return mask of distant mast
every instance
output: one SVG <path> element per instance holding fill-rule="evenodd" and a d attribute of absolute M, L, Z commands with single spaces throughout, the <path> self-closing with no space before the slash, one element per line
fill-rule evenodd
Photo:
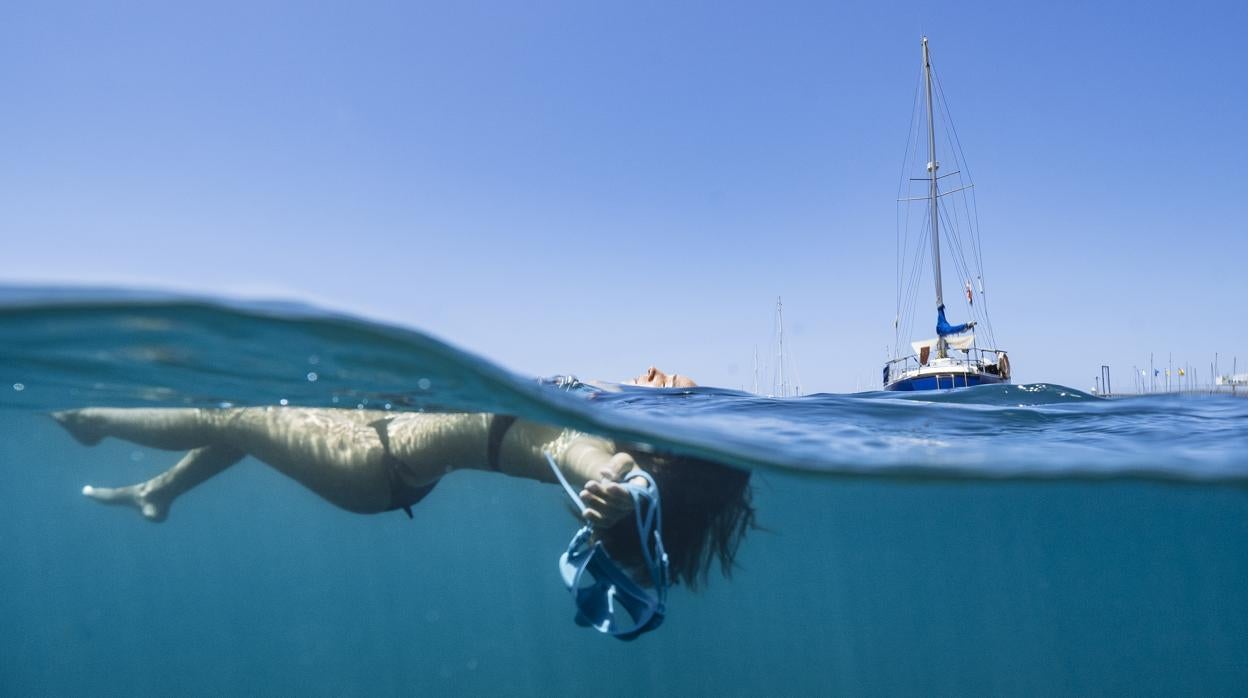
<path fill-rule="evenodd" d="M 931 221 L 931 241 L 936 298 L 936 304 L 938 309 L 944 305 L 943 301 L 939 241 L 938 176 L 939 164 L 936 155 L 933 113 L 934 115 L 931 67 L 928 40 L 925 35 L 922 39 L 929 142 L 929 159 L 927 165 L 929 176 L 929 214 Z M 944 359 L 947 354 L 945 337 L 939 336 L 937 342 L 937 356 Z"/>
<path fill-rule="evenodd" d="M 758 391 L 758 375 L 759 371 L 758 352 L 758 346 L 755 344 L 754 351 L 753 374 L 753 380 L 751 392 L 757 395 Z"/>
<path fill-rule="evenodd" d="M 778 296 L 777 301 L 778 344 L 779 389 L 779 393 L 780 397 L 786 397 L 787 393 L 784 375 L 784 346 L 783 327 L 782 304 L 782 298 Z"/>

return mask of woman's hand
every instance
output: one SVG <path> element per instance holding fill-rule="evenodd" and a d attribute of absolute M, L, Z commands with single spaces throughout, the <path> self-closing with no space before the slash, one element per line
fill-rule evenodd
<path fill-rule="evenodd" d="M 637 466 L 632 456 L 626 453 L 617 453 L 606 466 L 600 469 L 599 479 L 588 481 L 579 496 L 582 502 L 587 508 L 583 517 L 596 528 L 602 529 L 609 528 L 633 511 L 634 503 L 631 495 L 624 485 L 615 480 L 622 475 L 629 472 Z"/>

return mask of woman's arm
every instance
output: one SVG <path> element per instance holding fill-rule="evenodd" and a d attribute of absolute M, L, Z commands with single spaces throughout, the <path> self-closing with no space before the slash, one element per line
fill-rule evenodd
<path fill-rule="evenodd" d="M 413 476 L 433 480 L 454 469 L 498 470 L 509 475 L 547 482 L 556 482 L 544 454 L 549 452 L 570 482 L 578 488 L 590 481 L 624 475 L 633 465 L 631 457 L 616 453 L 613 442 L 599 437 L 525 420 L 516 420 L 506 431 L 499 446 L 497 463 L 489 463 L 489 441 L 491 421 L 499 417 L 481 413 L 454 414 L 408 413 L 389 417 L 384 425 L 390 454 L 403 463 Z"/>
<path fill-rule="evenodd" d="M 490 423 L 494 416 L 486 414 L 403 414 L 392 417 L 385 426 L 391 452 L 418 481 L 432 482 L 453 469 L 498 470 L 504 474 L 552 483 L 557 482 L 544 455 L 550 453 L 560 470 L 574 487 L 587 507 L 586 518 L 597 526 L 608 527 L 632 511 L 632 497 L 618 481 L 637 465 L 630 454 L 617 452 L 613 441 L 580 432 L 519 419 L 507 429 L 499 445 L 498 462 L 492 465 L 488 460 Z"/>
<path fill-rule="evenodd" d="M 633 510 L 633 498 L 620 482 L 637 465 L 630 454 L 616 451 L 615 444 L 610 440 L 576 431 L 561 429 L 531 422 L 517 421 L 502 441 L 500 463 L 502 471 L 514 475 L 553 483 L 557 481 L 550 469 L 545 454 L 550 453 L 559 469 L 579 493 L 580 499 L 586 506 L 585 518 L 597 527 L 608 528 Z"/>
<path fill-rule="evenodd" d="M 614 445 L 610 440 L 576 431 L 518 419 L 504 435 L 499 451 L 499 470 L 509 475 L 553 483 L 558 482 L 551 471 L 545 454 L 549 452 L 564 475 L 574 487 L 580 488 L 590 481 L 614 476 L 621 464 L 612 462 L 616 454 Z"/>

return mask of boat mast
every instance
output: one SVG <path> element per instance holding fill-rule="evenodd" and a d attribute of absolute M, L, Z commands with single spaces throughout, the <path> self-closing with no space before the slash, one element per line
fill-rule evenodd
<path fill-rule="evenodd" d="M 777 321 L 779 329 L 778 356 L 779 380 L 779 387 L 780 397 L 786 397 L 787 393 L 784 376 L 784 354 L 783 331 L 782 300 L 780 296 L 777 299 Z"/>
<path fill-rule="evenodd" d="M 932 80 L 928 39 L 924 35 L 922 43 L 926 94 L 929 143 L 929 161 L 927 165 L 929 176 L 929 207 L 931 222 L 931 243 L 937 308 L 943 306 L 943 297 L 939 245 L 938 176 L 939 163 L 936 158 L 933 112 Z M 938 358 L 944 358 L 946 354 L 946 342 L 941 336 L 938 340 L 937 353 Z"/>

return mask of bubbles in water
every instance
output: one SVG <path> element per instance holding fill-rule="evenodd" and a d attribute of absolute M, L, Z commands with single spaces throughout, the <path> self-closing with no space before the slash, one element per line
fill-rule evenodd
<path fill-rule="evenodd" d="M 320 376 L 316 375 L 316 371 L 308 371 L 308 383 L 315 383 L 317 378 L 320 378 Z"/>
<path fill-rule="evenodd" d="M 340 401 L 339 397 L 335 395 L 331 399 L 332 403 L 337 405 Z"/>
<path fill-rule="evenodd" d="M 310 355 L 307 359 L 308 364 L 313 365 L 318 365 L 320 361 L 319 355 Z"/>
<path fill-rule="evenodd" d="M 418 380 L 417 384 L 420 390 L 425 391 L 429 390 L 431 386 L 431 381 L 427 378 L 422 377 Z"/>
<path fill-rule="evenodd" d="M 26 388 L 23 383 L 17 382 L 19 383 L 14 383 L 12 387 L 14 391 L 21 392 Z"/>
<path fill-rule="evenodd" d="M 388 402 L 384 404 L 384 409 L 387 410 L 391 410 L 392 408 L 392 404 Z"/>
<path fill-rule="evenodd" d="M 233 407 L 233 403 L 228 401 L 223 401 L 219 403 L 219 407 L 225 409 L 223 408 L 228 408 Z"/>
<path fill-rule="evenodd" d="M 283 398 L 279 400 L 279 404 L 282 406 L 287 406 L 288 404 L 288 399 L 284 398 Z"/>

